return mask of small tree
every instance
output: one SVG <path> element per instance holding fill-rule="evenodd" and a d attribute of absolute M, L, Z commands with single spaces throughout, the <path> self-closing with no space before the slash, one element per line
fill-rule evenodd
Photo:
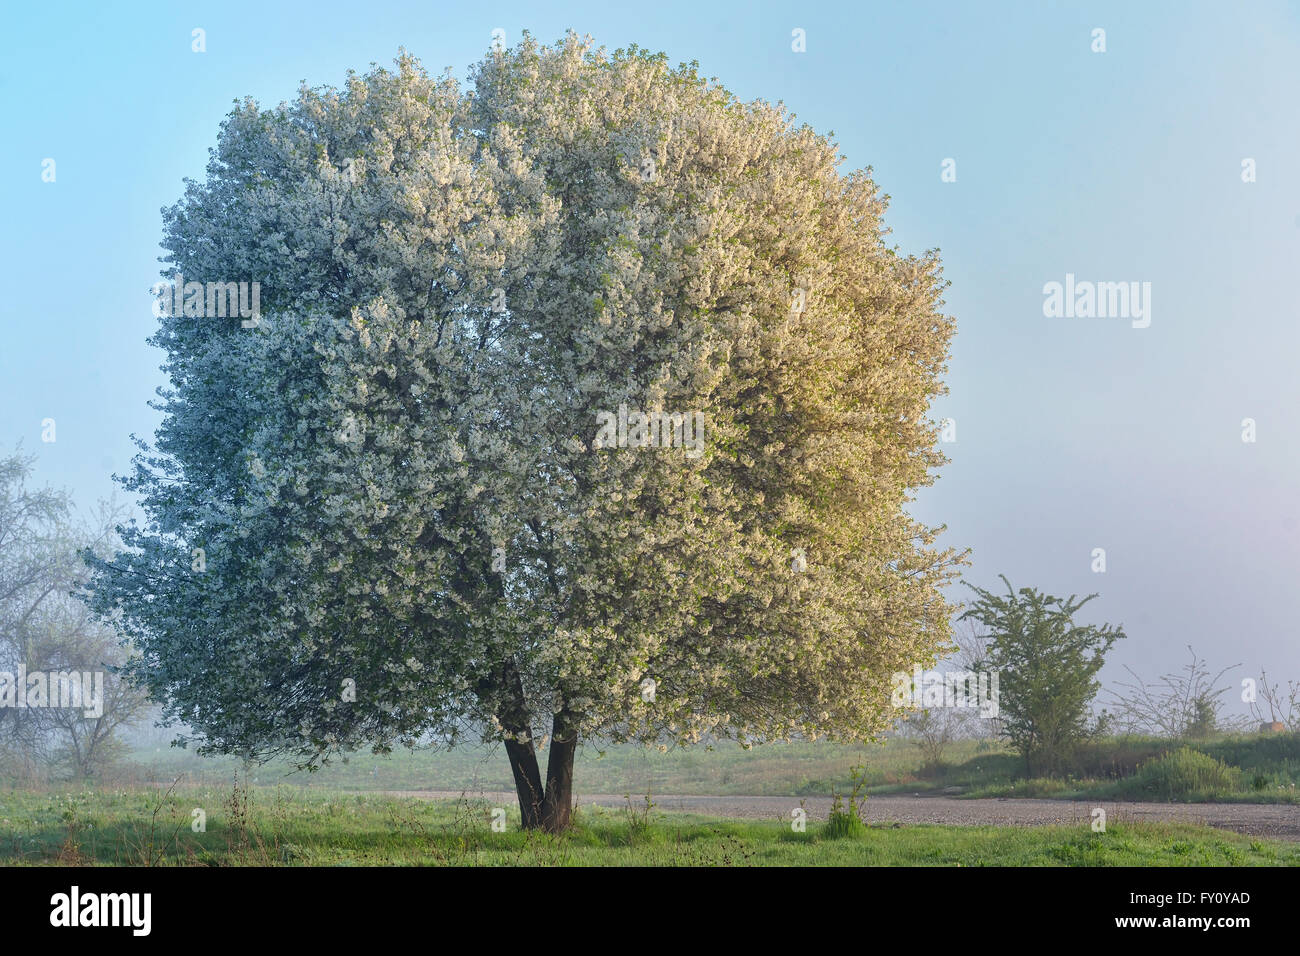
<path fill-rule="evenodd" d="M 1257 699 L 1249 702 L 1251 715 L 1258 724 L 1281 723 L 1285 731 L 1292 732 L 1300 731 L 1300 681 L 1288 681 L 1285 689 L 1278 683 L 1270 683 L 1265 670 L 1261 672 L 1258 682 Z M 1263 715 L 1266 707 L 1269 716 Z"/>
<path fill-rule="evenodd" d="M 916 741 L 926 768 L 933 769 L 941 765 L 948 746 L 956 739 L 964 735 L 975 717 L 971 710 L 962 708 L 936 707 L 918 709 L 909 713 L 907 720 L 907 726 Z"/>
<path fill-rule="evenodd" d="M 102 706 L 96 715 L 87 715 L 84 710 L 64 708 L 50 711 L 48 719 L 54 745 L 51 755 L 55 765 L 76 778 L 95 777 L 108 768 L 129 749 L 119 733 L 146 719 L 149 704 L 143 690 L 126 679 L 121 672 L 128 653 L 115 632 L 95 619 L 78 599 L 70 597 L 62 615 L 63 627 L 50 651 L 45 668 L 49 670 L 91 671 L 102 677 Z"/>
<path fill-rule="evenodd" d="M 1102 724 L 1091 717 L 1090 705 L 1101 686 L 1096 677 L 1113 642 L 1125 636 L 1119 627 L 1075 624 L 1072 617 L 1094 597 L 1060 599 L 1027 587 L 1015 592 L 1005 576 L 1000 576 L 1008 591 L 1002 597 L 968 583 L 979 599 L 961 617 L 975 620 L 986 628 L 992 641 L 987 658 L 981 668 L 999 672 L 1001 732 L 1024 758 L 1029 777 L 1059 772 L 1079 742 L 1098 731 Z"/>
<path fill-rule="evenodd" d="M 1163 675 L 1149 685 L 1130 668 L 1125 668 L 1133 678 L 1133 682 L 1117 682 L 1118 692 L 1111 692 L 1115 706 L 1114 719 L 1120 727 L 1129 732 L 1178 739 L 1200 739 L 1213 732 L 1221 723 L 1222 698 L 1230 686 L 1218 683 L 1226 673 L 1239 665 L 1230 665 L 1215 673 L 1210 672 L 1207 663 L 1188 645 L 1191 661 L 1177 673 Z"/>
<path fill-rule="evenodd" d="M 959 617 L 954 627 L 953 640 L 957 649 L 952 662 L 961 670 L 976 673 L 989 670 L 987 664 L 991 648 L 991 639 L 989 635 L 981 632 L 978 623 L 972 620 L 962 621 Z M 959 733 L 978 739 L 1002 737 L 1001 716 L 967 711 L 966 716 L 958 728 Z"/>
<path fill-rule="evenodd" d="M 967 707 L 918 707 L 908 712 L 902 724 L 902 729 L 915 740 L 926 768 L 935 768 L 941 764 L 950 744 L 955 740 L 967 737 L 982 737 L 997 733 L 998 718 L 983 715 L 975 709 Z M 946 658 L 947 662 L 961 670 L 977 673 L 988 658 L 988 639 L 979 633 L 973 622 L 966 621 L 954 627 L 953 640 L 955 651 Z"/>

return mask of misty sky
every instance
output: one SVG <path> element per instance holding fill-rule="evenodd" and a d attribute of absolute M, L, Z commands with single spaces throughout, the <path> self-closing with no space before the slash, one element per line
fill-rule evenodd
<path fill-rule="evenodd" d="M 822 133 L 833 130 L 850 167 L 870 165 L 892 201 L 886 220 L 904 253 L 940 247 L 950 283 L 945 306 L 958 320 L 948 395 L 934 412 L 957 423 L 950 464 L 913 509 L 929 523 L 947 523 L 946 543 L 974 549 L 968 579 L 992 587 L 998 573 L 1056 594 L 1102 592 L 1085 617 L 1123 624 L 1128 633 L 1103 676 L 1117 678 L 1124 663 L 1148 677 L 1183 665 L 1187 643 L 1217 666 L 1242 662 L 1235 679 L 1267 667 L 1274 676 L 1300 678 L 1293 600 L 1300 547 L 1296 276 L 1300 253 L 1300 125 L 1300 16 L 1295 5 L 957 3 L 563 3 L 343 3 L 326 0 L 283 11 L 273 4 L 23 4 L 9 11 L 0 44 L 0 93 L 7 108 L 0 164 L 0 256 L 6 293 L 0 300 L 0 446 L 38 455 L 37 482 L 69 487 L 83 507 L 110 493 L 133 453 L 129 433 L 150 437 L 159 418 L 146 404 L 162 381 L 148 289 L 159 277 L 160 208 L 179 198 L 183 177 L 200 178 L 222 117 L 245 94 L 270 105 L 295 96 L 298 82 L 342 84 L 346 70 L 390 63 L 403 44 L 433 73 L 449 66 L 458 77 L 487 50 L 495 27 L 513 44 L 525 28 L 547 43 L 571 27 L 612 49 L 634 43 L 701 66 L 744 99 L 779 100 Z M 1081 281 L 1150 283 L 1150 327 L 1135 329 L 1127 318 L 1045 318 L 1043 286 L 1070 275 Z M 56 419 L 57 442 L 41 442 L 42 419 Z M 206 53 L 191 52 L 193 28 L 206 30 Z M 791 51 L 793 29 L 806 30 L 807 52 Z M 1257 441 L 1242 442 L 1242 419 L 1256 420 Z M 1093 548 L 1106 549 L 1106 573 L 1093 573 Z M 1105 29 L 1106 53 L 1092 52 L 1094 28 Z M 44 159 L 55 159 L 56 182 L 41 181 Z M 1254 159 L 1256 182 L 1242 182 L 1243 159 Z M 955 160 L 956 182 L 940 180 L 947 158 Z"/>

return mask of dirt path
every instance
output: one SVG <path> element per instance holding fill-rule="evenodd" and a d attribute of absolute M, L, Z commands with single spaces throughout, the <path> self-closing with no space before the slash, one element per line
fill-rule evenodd
<path fill-rule="evenodd" d="M 863 816 L 869 822 L 923 823 L 976 826 L 981 825 L 1014 826 L 1061 824 L 1089 825 L 1094 806 L 1104 808 L 1107 822 L 1160 821 L 1198 823 L 1247 834 L 1300 841 L 1300 806 L 1252 804 L 1181 804 L 1033 799 L 968 799 L 888 795 L 867 798 Z M 829 813 L 832 799 L 825 797 L 798 798 L 755 796 L 652 796 L 656 809 L 723 817 L 788 821 L 792 810 L 803 804 L 811 820 L 825 820 Z M 623 808 L 628 802 L 623 795 L 594 794 L 579 796 L 579 804 Z M 431 799 L 458 799 L 460 791 L 384 791 L 390 795 Z M 466 794 L 508 806 L 515 805 L 514 793 L 486 791 Z M 637 807 L 640 799 L 633 795 L 632 804 Z"/>

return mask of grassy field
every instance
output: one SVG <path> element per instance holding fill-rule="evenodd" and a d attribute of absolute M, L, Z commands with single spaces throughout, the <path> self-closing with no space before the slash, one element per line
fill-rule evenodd
<path fill-rule="evenodd" d="M 919 762 L 913 748 L 901 742 L 873 746 L 799 742 L 773 744 L 746 751 L 734 744 L 670 750 L 666 753 L 636 745 L 612 746 L 601 751 L 589 745 L 579 752 L 574 769 L 577 792 L 778 795 L 825 795 L 849 780 L 849 769 L 857 763 L 871 766 L 871 783 L 885 787 L 917 781 Z M 502 749 L 459 747 L 450 751 L 401 751 L 385 757 L 362 753 L 313 773 L 294 773 L 284 763 L 267 764 L 252 771 L 260 783 L 284 782 L 345 790 L 514 790 L 510 766 Z M 120 778 L 126 782 L 168 781 L 184 773 L 186 780 L 215 784 L 227 784 L 241 764 L 230 758 L 200 759 L 185 751 L 164 747 L 136 753 Z"/>
<path fill-rule="evenodd" d="M 489 807 L 480 801 L 429 801 L 283 786 L 174 789 L 170 793 L 148 788 L 0 791 L 0 865 L 423 865 L 448 866 L 589 865 L 1110 866 L 1300 866 L 1300 844 L 1261 839 L 1190 825 L 1116 823 L 1100 834 L 1085 826 L 1024 828 L 872 825 L 861 836 L 830 839 L 824 823 L 809 821 L 806 832 L 794 833 L 789 824 L 731 821 L 637 809 L 611 810 L 583 807 L 573 832 L 559 838 L 521 832 L 512 818 L 503 833 L 491 830 Z M 194 832 L 195 809 L 204 811 L 204 831 Z"/>
<path fill-rule="evenodd" d="M 746 751 L 733 744 L 660 751 L 632 745 L 582 749 L 575 765 L 575 782 L 578 793 L 595 793 L 822 796 L 849 789 L 851 767 L 864 766 L 867 793 L 948 791 L 966 796 L 1023 796 L 1142 800 L 1200 800 L 1300 803 L 1300 734 L 1223 737 L 1191 744 L 1195 751 L 1226 765 L 1224 774 L 1192 775 L 1184 784 L 1177 775 L 1154 773 L 1162 755 L 1179 750 L 1180 742 L 1137 738 L 1114 738 L 1095 742 L 1079 753 L 1073 771 L 1062 778 L 1025 780 L 1022 760 L 998 742 L 967 740 L 953 742 L 942 766 L 926 768 L 916 744 L 898 737 L 873 746 L 799 742 L 770 744 Z M 268 764 L 251 771 L 261 785 L 282 782 L 339 790 L 513 790 L 513 780 L 503 751 L 466 747 L 448 751 L 399 752 L 387 757 L 361 753 L 313 774 L 293 773 L 285 764 Z M 181 775 L 187 782 L 226 786 L 240 765 L 235 759 L 200 759 L 183 750 L 163 746 L 140 751 L 111 779 L 123 784 L 170 781 Z"/>

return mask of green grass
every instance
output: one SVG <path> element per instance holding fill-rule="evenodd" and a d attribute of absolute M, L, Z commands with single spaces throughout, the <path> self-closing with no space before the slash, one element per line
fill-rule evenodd
<path fill-rule="evenodd" d="M 575 785 L 579 793 L 640 793 L 697 795 L 826 796 L 849 787 L 851 767 L 863 765 L 867 793 L 909 792 L 943 788 L 951 784 L 949 766 L 935 772 L 924 770 L 918 749 L 908 740 L 890 740 L 881 744 L 849 745 L 823 741 L 767 744 L 747 751 L 734 744 L 669 749 L 666 753 L 636 745 L 584 746 L 575 762 Z M 344 790 L 514 790 L 509 764 L 501 748 L 460 747 L 450 751 L 400 751 L 384 757 L 363 752 L 311 774 L 294 771 L 284 762 L 274 762 L 251 771 L 261 785 L 279 782 Z M 136 751 L 111 779 L 124 783 L 170 782 L 182 773 L 189 782 L 225 785 L 241 764 L 234 758 L 197 758 L 189 751 L 163 747 Z M 954 743 L 950 751 L 951 759 L 969 764 L 960 771 L 963 782 L 1011 780 L 1019 760 L 998 743 L 965 740 Z"/>
<path fill-rule="evenodd" d="M 746 751 L 733 744 L 659 751 L 635 745 L 583 748 L 575 764 L 575 785 L 578 793 L 792 796 L 826 796 L 849 788 L 851 767 L 863 766 L 865 794 L 947 791 L 964 796 L 1037 797 L 1167 800 L 1173 791 L 1137 778 L 1140 770 L 1181 747 L 1183 742 L 1133 737 L 1097 740 L 1081 749 L 1070 771 L 1060 778 L 1024 780 L 1024 761 L 999 742 L 965 740 L 952 743 L 942 767 L 926 768 L 913 742 L 895 738 L 880 744 L 852 745 L 823 742 L 773 743 Z M 459 747 L 451 751 L 401 751 L 385 757 L 362 752 L 313 774 L 295 773 L 285 763 L 272 763 L 251 771 L 261 786 L 279 782 L 336 790 L 429 790 L 470 791 L 514 790 L 509 765 L 500 748 Z M 1300 734 L 1226 736 L 1186 745 L 1238 772 L 1191 793 L 1171 798 L 1243 802 L 1300 803 Z M 201 759 L 184 750 L 162 747 L 137 752 L 110 780 L 127 785 L 171 781 L 182 774 L 187 782 L 226 786 L 240 764 L 232 758 Z"/>
<path fill-rule="evenodd" d="M 621 810 L 582 809 L 574 830 L 561 838 L 522 832 L 513 807 L 508 807 L 506 832 L 492 832 L 490 806 L 478 801 L 429 801 L 281 786 L 247 791 L 203 787 L 165 792 L 143 788 L 104 790 L 0 791 L 0 865 L 444 865 L 457 866 L 590 865 L 711 866 L 715 865 L 976 866 L 1103 866 L 1300 865 L 1300 844 L 1258 839 L 1193 825 L 1117 823 L 1096 834 L 1087 825 L 1019 828 L 873 824 L 854 835 L 830 839 L 825 824 L 810 820 L 804 833 L 793 832 L 789 824 L 718 819 L 632 808 Z M 197 833 L 190 827 L 195 807 L 206 811 L 206 831 Z"/>
<path fill-rule="evenodd" d="M 579 752 L 575 766 L 575 787 L 584 793 L 662 793 L 722 795 L 829 795 L 832 786 L 841 787 L 849 781 L 849 769 L 858 762 L 870 765 L 872 785 L 886 788 L 915 782 L 920 760 L 911 744 L 892 741 L 885 745 L 846 745 L 824 742 L 774 743 L 747 751 L 734 744 L 669 749 L 667 753 L 636 745 L 611 746 L 601 749 L 588 745 Z M 513 790 L 514 783 L 504 751 L 499 748 L 458 747 L 450 751 L 400 751 L 384 757 L 362 752 L 312 774 L 293 774 L 285 763 L 273 763 L 253 771 L 262 784 L 278 780 L 346 790 Z M 183 772 L 190 781 L 225 784 L 239 764 L 234 758 L 198 759 L 185 750 L 163 747 L 134 753 L 123 777 L 127 782 L 170 781 Z M 975 753 L 972 741 L 961 752 Z"/>
<path fill-rule="evenodd" d="M 1003 764 L 982 783 L 972 782 L 968 765 L 944 768 L 943 778 L 970 783 L 962 795 L 972 797 L 1047 797 L 1107 800 L 1300 804 L 1300 734 L 1224 736 L 1204 741 L 1186 742 L 1146 738 L 1120 738 L 1095 741 L 1080 752 L 1073 771 L 1067 777 L 1024 779 L 1015 772 L 1024 767 L 1012 756 L 1010 766 Z"/>

